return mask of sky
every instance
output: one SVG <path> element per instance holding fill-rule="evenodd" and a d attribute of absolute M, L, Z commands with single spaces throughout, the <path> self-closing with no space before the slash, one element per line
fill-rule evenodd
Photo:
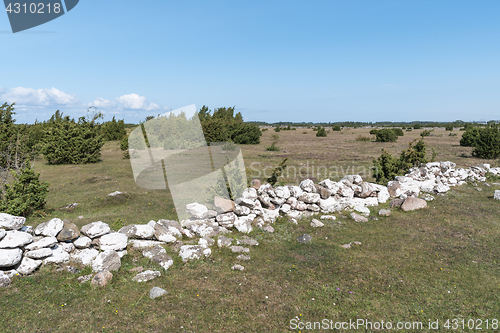
<path fill-rule="evenodd" d="M 84 116 L 90 106 L 94 106 L 109 119 L 114 116 L 128 123 L 136 123 L 146 117 L 193 104 L 199 109 L 205 104 L 210 108 L 235 106 L 247 121 L 335 122 L 340 121 L 458 121 L 500 120 L 500 1 L 382 1 L 272 1 L 234 1 L 181 1 L 81 0 L 73 10 L 54 20 L 23 32 L 12 33 L 6 11 L 0 14 L 0 102 L 16 103 L 17 123 L 30 123 L 47 119 L 58 109 L 73 117 Z"/>

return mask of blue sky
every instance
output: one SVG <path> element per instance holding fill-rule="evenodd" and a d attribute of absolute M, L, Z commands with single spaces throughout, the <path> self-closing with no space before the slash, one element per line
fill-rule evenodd
<path fill-rule="evenodd" d="M 94 104 L 109 118 L 113 116 L 131 122 L 190 104 L 209 107 L 234 106 L 243 114 L 245 120 L 326 122 L 343 121 L 481 120 L 500 119 L 500 1 L 176 1 L 82 0 L 72 11 L 53 21 L 23 32 L 12 34 L 6 13 L 0 14 L 0 37 L 3 43 L 0 58 L 0 102 L 17 102 L 17 122 L 30 122 L 47 119 L 57 108 L 74 117 L 85 115 L 87 107 Z"/>

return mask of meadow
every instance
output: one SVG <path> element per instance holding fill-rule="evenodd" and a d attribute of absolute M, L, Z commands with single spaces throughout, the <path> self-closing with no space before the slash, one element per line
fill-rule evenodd
<path fill-rule="evenodd" d="M 500 300 L 498 292 L 500 285 L 499 249 L 500 233 L 499 203 L 493 200 L 493 191 L 500 188 L 499 179 L 490 179 L 487 183 L 469 184 L 454 188 L 444 196 L 437 196 L 425 210 L 406 213 L 394 208 L 390 217 L 377 216 L 379 208 L 389 208 L 388 203 L 371 209 L 371 216 L 379 219 L 363 223 L 354 222 L 347 213 L 337 212 L 335 221 L 327 221 L 322 229 L 309 227 L 311 218 L 301 219 L 297 226 L 280 217 L 274 225 L 274 234 L 256 230 L 249 235 L 261 243 L 250 251 L 251 260 L 242 263 L 244 271 L 231 271 L 231 266 L 236 263 L 236 256 L 227 249 L 212 248 L 212 257 L 184 264 L 171 247 L 166 251 L 174 260 L 174 265 L 159 278 L 143 283 L 133 282 L 131 269 L 137 266 L 157 270 L 157 266 L 132 248 L 122 261 L 122 268 L 114 274 L 111 284 L 102 290 L 77 282 L 77 276 L 91 273 L 89 268 L 83 268 L 77 275 L 48 266 L 31 276 L 14 278 L 11 286 L 0 291 L 0 331 L 23 332 L 312 332 L 297 324 L 325 320 L 336 322 L 362 319 L 374 322 L 391 322 L 394 328 L 398 322 L 423 323 L 422 330 L 416 326 L 400 330 L 406 332 L 429 332 L 429 322 L 439 320 L 439 331 L 445 331 L 445 323 L 449 318 L 450 330 L 457 332 L 469 331 L 481 324 L 484 331 L 495 331 L 494 323 L 500 320 Z M 28 218 L 26 224 L 35 226 L 54 217 L 69 220 L 80 227 L 94 221 L 128 225 L 162 219 L 176 219 L 175 209 L 167 190 L 142 190 L 134 182 L 129 160 L 123 159 L 117 140 L 104 145 L 100 162 L 86 165 L 49 165 L 42 159 L 36 160 L 34 167 L 51 186 L 47 201 L 50 210 L 45 215 Z M 374 181 L 369 171 L 373 161 L 384 148 L 396 155 L 424 130 L 408 131 L 394 143 L 376 143 L 368 128 L 345 128 L 339 132 L 329 131 L 327 137 L 317 137 L 312 129 L 303 128 L 275 133 L 272 128 L 263 133 L 260 145 L 241 145 L 249 178 L 263 178 L 264 171 L 275 167 L 286 157 L 289 171 L 280 182 L 297 185 L 302 179 L 310 178 L 317 182 L 329 177 L 337 181 L 347 174 L 360 173 L 366 181 Z M 435 129 L 426 140 L 430 159 L 434 148 L 436 161 L 452 161 L 463 168 L 487 162 L 497 167 L 499 162 L 471 158 L 471 148 L 459 146 L 461 132 Z M 154 285 L 164 288 L 169 293 L 152 301 L 147 294 Z M 296 238 L 306 232 L 314 238 L 307 244 L 297 243 Z M 339 245 L 359 240 L 362 244 L 346 250 Z M 265 151 L 276 139 L 277 135 L 279 151 Z M 108 198 L 106 194 L 116 191 L 126 192 L 123 196 Z M 353 332 L 386 331 L 357 327 Z M 78 206 L 68 209 L 64 207 L 76 202 Z M 359 137 L 369 137 L 371 141 L 360 141 Z M 242 237 L 235 231 L 232 238 Z"/>

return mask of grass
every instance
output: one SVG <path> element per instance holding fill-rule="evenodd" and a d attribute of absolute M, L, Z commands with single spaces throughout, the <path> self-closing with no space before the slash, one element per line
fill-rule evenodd
<path fill-rule="evenodd" d="M 91 273 L 87 267 L 76 275 L 48 266 L 31 276 L 13 279 L 11 287 L 0 290 L 0 327 L 16 332 L 291 332 L 290 321 L 297 317 L 304 322 L 322 320 L 345 321 L 363 318 L 372 321 L 420 321 L 426 324 L 439 318 L 442 332 L 445 319 L 498 319 L 500 276 L 499 258 L 500 220 L 498 216 L 498 202 L 494 202 L 492 194 L 500 185 L 487 185 L 454 187 L 445 197 L 437 196 L 427 209 L 406 213 L 393 208 L 391 217 L 378 217 L 376 213 L 387 204 L 370 209 L 375 220 L 359 224 L 339 212 L 336 221 L 325 221 L 325 227 L 316 229 L 309 226 L 311 218 L 300 220 L 297 226 L 281 217 L 275 224 L 275 234 L 254 230 L 251 235 L 261 244 L 250 249 L 251 260 L 241 263 L 246 269 L 241 272 L 230 270 L 237 257 L 227 249 L 212 248 L 212 257 L 184 264 L 170 246 L 165 248 L 175 264 L 155 280 L 143 283 L 132 282 L 131 268 L 141 266 L 147 269 L 162 270 L 133 249 L 122 260 L 122 266 L 105 289 L 93 289 L 89 283 L 79 284 L 76 277 Z M 50 166 L 38 161 L 35 167 L 51 185 L 48 201 L 53 210 L 48 216 L 28 219 L 27 224 L 35 225 L 52 217 L 68 218 L 79 226 L 98 220 L 110 223 L 119 218 L 126 223 L 147 223 L 150 219 L 175 218 L 171 199 L 166 191 L 150 191 L 137 188 L 133 182 L 129 161 L 122 159 L 117 142 L 110 142 L 104 147 L 102 162 L 92 165 Z M 350 166 L 353 155 L 357 155 L 356 163 L 368 165 L 383 146 L 395 154 L 420 134 L 418 130 L 407 133 L 395 143 L 356 142 L 356 136 L 369 133 L 367 129 L 353 129 L 344 134 L 334 132 L 325 139 L 310 135 L 296 135 L 291 131 L 281 132 L 282 147 L 292 157 L 289 162 L 297 164 L 314 161 Z M 475 165 L 478 161 L 470 157 L 468 149 L 455 145 L 459 138 L 444 136 L 438 139 L 432 136 L 425 139 L 440 153 L 437 160 L 451 160 L 461 165 Z M 242 148 L 247 163 L 260 161 L 261 166 L 277 164 L 284 157 L 265 152 L 264 147 L 270 140 L 265 132 L 261 144 Z M 153 286 L 165 288 L 169 294 L 152 301 L 147 294 Z M 302 244 L 294 240 L 304 232 L 313 236 L 312 243 Z M 104 195 L 117 190 L 128 192 L 123 198 L 109 198 Z M 363 243 L 348 250 L 339 246 L 354 241 Z M 77 201 L 78 207 L 69 212 L 60 208 Z M 237 232 L 230 237 L 241 237 Z"/>

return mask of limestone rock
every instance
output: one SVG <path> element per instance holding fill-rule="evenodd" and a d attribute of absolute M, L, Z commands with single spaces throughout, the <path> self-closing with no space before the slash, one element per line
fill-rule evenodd
<path fill-rule="evenodd" d="M 28 245 L 25 248 L 30 251 L 32 250 L 36 250 L 44 248 L 50 248 L 57 244 L 57 240 L 56 237 L 51 236 L 49 237 L 44 237 L 39 240 Z"/>
<path fill-rule="evenodd" d="M 78 227 L 74 224 L 67 220 L 63 220 L 63 227 L 61 231 L 57 234 L 57 240 L 61 242 L 67 241 L 71 241 L 79 237 L 80 233 Z"/>
<path fill-rule="evenodd" d="M 211 249 L 198 245 L 185 245 L 180 247 L 179 255 L 182 259 L 185 262 L 189 260 L 195 259 L 199 259 L 203 257 L 207 257 L 211 255 Z"/>
<path fill-rule="evenodd" d="M 52 255 L 52 250 L 49 248 L 43 248 L 39 249 L 26 252 L 25 255 L 26 257 L 34 259 L 42 259 Z"/>
<path fill-rule="evenodd" d="M 329 199 L 324 200 L 320 200 L 319 204 L 321 211 L 327 213 L 332 213 L 341 210 L 341 205 L 334 197 L 330 197 Z"/>
<path fill-rule="evenodd" d="M 500 200 L 500 190 L 495 190 L 494 195 L 494 199 L 499 200 Z"/>
<path fill-rule="evenodd" d="M 159 265 L 166 270 L 171 266 L 172 266 L 174 262 L 172 258 L 165 253 L 164 253 L 154 256 L 151 260 L 154 262 Z"/>
<path fill-rule="evenodd" d="M 249 255 L 241 254 L 236 257 L 237 260 L 246 261 L 250 260 L 252 258 Z"/>
<path fill-rule="evenodd" d="M 219 213 L 225 213 L 234 211 L 235 205 L 234 201 L 216 196 L 214 198 L 214 206 L 216 207 L 216 211 Z"/>
<path fill-rule="evenodd" d="M 251 209 L 255 208 L 256 202 L 256 201 L 252 199 L 242 198 L 238 198 L 240 199 L 236 199 L 235 203 L 241 206 L 243 206 Z"/>
<path fill-rule="evenodd" d="M 261 229 L 264 231 L 271 233 L 274 233 L 275 229 L 270 225 L 264 225 Z"/>
<path fill-rule="evenodd" d="M 333 215 L 322 215 L 320 218 L 320 219 L 325 220 L 336 220 L 336 217 Z"/>
<path fill-rule="evenodd" d="M 368 219 L 365 217 L 355 213 L 351 213 L 350 215 L 352 219 L 356 221 L 357 222 L 368 222 Z"/>
<path fill-rule="evenodd" d="M 239 216 L 245 216 L 250 214 L 251 212 L 250 208 L 244 206 L 238 205 L 236 205 L 234 211 L 235 214 Z"/>
<path fill-rule="evenodd" d="M 129 238 L 138 239 L 152 239 L 154 234 L 155 234 L 155 228 L 150 226 L 151 225 L 144 225 L 137 224 L 133 225 L 128 225 L 121 228 L 118 232 L 124 234 Z M 155 224 L 156 228 L 157 224 Z"/>
<path fill-rule="evenodd" d="M 302 190 L 309 193 L 315 193 L 316 191 L 314 182 L 310 179 L 306 179 L 302 181 L 299 186 L 301 190 Z"/>
<path fill-rule="evenodd" d="M 43 260 L 43 264 L 60 264 L 69 262 L 70 258 L 70 257 L 69 253 L 65 251 L 62 247 L 58 246 L 56 246 L 56 248 L 52 250 L 52 255 L 47 257 Z"/>
<path fill-rule="evenodd" d="M 132 280 L 138 282 L 144 282 L 152 280 L 156 278 L 157 277 L 161 276 L 161 272 L 159 271 L 146 270 L 146 271 L 140 273 L 133 277 Z"/>
<path fill-rule="evenodd" d="M 71 259 L 80 264 L 85 266 L 90 265 L 99 254 L 99 251 L 95 249 L 85 249 L 81 250 L 78 250 L 73 253 L 70 255 L 70 259 Z"/>
<path fill-rule="evenodd" d="M 301 243 L 305 243 L 303 244 L 311 242 L 312 238 L 312 236 L 308 234 L 304 234 L 300 236 L 297 239 L 298 242 Z"/>
<path fill-rule="evenodd" d="M 74 251 L 75 249 L 75 245 L 74 247 L 73 243 L 60 242 L 59 244 L 58 242 L 58 246 L 62 248 L 65 252 L 70 253 Z"/>
<path fill-rule="evenodd" d="M 245 268 L 241 265 L 237 264 L 234 265 L 230 268 L 233 270 L 243 271 L 244 269 Z"/>
<path fill-rule="evenodd" d="M 0 267 L 10 267 L 15 265 L 21 261 L 22 257 L 22 250 L 18 248 L 14 248 L 16 249 L 0 249 Z"/>
<path fill-rule="evenodd" d="M 102 236 L 101 238 L 100 236 L 100 249 L 101 251 L 112 250 L 117 251 L 124 250 L 127 246 L 128 238 L 126 234 L 121 233 L 117 232 L 113 232 Z"/>
<path fill-rule="evenodd" d="M 200 219 L 206 218 L 206 217 L 208 213 L 208 208 L 205 206 L 201 204 L 197 203 L 186 204 L 186 212 L 191 216 L 195 218 Z"/>
<path fill-rule="evenodd" d="M 121 259 L 116 251 L 112 250 L 109 250 L 102 252 L 94 259 L 92 263 L 92 267 L 93 271 L 98 272 L 106 270 L 111 271 L 118 270 L 121 266 Z"/>
<path fill-rule="evenodd" d="M 401 207 L 401 206 L 405 200 L 403 199 L 395 199 L 391 201 L 389 205 L 390 205 L 391 208 Z"/>
<path fill-rule="evenodd" d="M 304 193 L 300 196 L 299 196 L 298 200 L 308 204 L 312 204 L 320 202 L 321 196 L 320 198 L 320 194 L 314 193 Z"/>
<path fill-rule="evenodd" d="M 381 209 L 378 214 L 381 216 L 389 216 L 391 215 L 391 211 L 386 209 Z"/>
<path fill-rule="evenodd" d="M 157 223 L 154 227 L 154 230 L 153 228 L 155 238 L 161 241 L 168 243 L 175 242 L 177 239 L 182 237 L 182 235 L 178 228 L 171 226 L 166 226 L 162 224 Z"/>
<path fill-rule="evenodd" d="M 257 199 L 258 194 L 256 189 L 254 188 L 248 188 L 243 191 L 242 196 L 243 199 L 247 199 L 252 201 L 256 199 Z M 260 186 L 259 187 L 260 189 Z"/>
<path fill-rule="evenodd" d="M 0 273 L 0 288 L 4 288 L 10 286 L 11 282 L 11 279 L 6 275 L 2 273 Z"/>
<path fill-rule="evenodd" d="M 79 276 L 77 279 L 77 281 L 81 284 L 86 282 L 92 279 L 93 275 L 94 274 L 88 274 L 90 275 Z"/>
<path fill-rule="evenodd" d="M 240 246 L 231 246 L 230 248 L 233 253 L 249 253 L 250 249 L 248 248 L 247 248 Z"/>
<path fill-rule="evenodd" d="M 60 219 L 58 218 L 54 218 L 50 220 L 50 221 L 42 223 L 35 228 L 35 235 L 39 235 L 56 237 L 61 230 L 62 230 L 64 226 L 64 222 Z"/>
<path fill-rule="evenodd" d="M 5 237 L 6 233 L 5 229 L 0 229 L 0 240 L 4 238 Z"/>
<path fill-rule="evenodd" d="M 13 248 L 25 246 L 25 245 L 30 243 L 33 241 L 33 237 L 29 234 L 24 232 L 13 230 L 11 231 L 7 231 L 5 236 L 4 237 L 0 242 L 0 249 L 3 248 Z"/>
<path fill-rule="evenodd" d="M 18 272 L 23 275 L 28 275 L 35 271 L 41 264 L 42 266 L 42 260 L 36 260 L 29 258 L 25 256 L 22 260 L 20 265 L 17 269 Z"/>
<path fill-rule="evenodd" d="M 325 226 L 324 225 L 324 224 L 318 220 L 317 219 L 313 219 L 310 224 L 310 226 L 316 228 Z"/>
<path fill-rule="evenodd" d="M 363 214 L 363 215 L 367 216 L 370 214 L 370 210 L 367 207 L 359 205 L 357 206 L 355 206 L 354 209 L 356 211 L 359 213 Z"/>
<path fill-rule="evenodd" d="M 165 294 L 167 294 L 167 291 L 159 287 L 153 287 L 150 291 L 149 296 L 152 300 L 153 299 L 163 296 Z"/>
<path fill-rule="evenodd" d="M 243 238 L 237 240 L 237 244 L 240 245 L 254 246 L 258 246 L 259 245 L 258 241 L 252 238 L 245 236 L 243 236 Z"/>
<path fill-rule="evenodd" d="M 82 249 L 87 248 L 89 247 L 92 241 L 89 237 L 83 236 L 81 236 L 73 242 L 74 246 L 78 249 Z"/>
<path fill-rule="evenodd" d="M 104 270 L 99 272 L 92 278 L 91 285 L 99 287 L 104 287 L 112 280 L 113 276 L 111 272 L 107 270 Z M 82 283 L 86 281 L 84 281 L 79 282 Z"/>
<path fill-rule="evenodd" d="M 235 226 L 237 230 L 243 233 L 249 233 L 252 231 L 252 227 L 251 223 L 253 219 L 250 214 L 249 216 L 241 217 L 240 217 L 234 222 L 234 226 Z"/>
<path fill-rule="evenodd" d="M 402 203 L 401 208 L 404 211 L 411 211 L 424 208 L 427 207 L 427 202 L 424 200 L 419 198 L 409 197 Z"/>
<path fill-rule="evenodd" d="M 24 217 L 19 217 L 5 213 L 0 213 L 0 228 L 3 228 L 7 230 L 17 230 L 21 229 L 25 222 L 26 218 Z"/>
<path fill-rule="evenodd" d="M 215 244 L 215 240 L 209 237 L 202 237 L 201 239 L 200 237 L 198 244 L 205 247 L 209 247 Z"/>
<path fill-rule="evenodd" d="M 81 233 L 88 237 L 92 239 L 102 236 L 112 231 L 111 230 L 109 226 L 109 225 L 101 221 L 96 221 L 98 222 L 93 222 L 82 227 L 81 229 Z"/>
<path fill-rule="evenodd" d="M 217 242 L 217 246 L 221 248 L 222 247 L 229 247 L 231 244 L 233 240 L 232 238 L 228 238 L 222 235 L 221 234 L 218 238 Z"/>
<path fill-rule="evenodd" d="M 143 240 L 129 239 L 129 243 L 132 247 L 137 248 L 146 248 L 151 247 L 155 245 L 159 245 L 166 244 L 165 242 L 148 240 Z"/>
<path fill-rule="evenodd" d="M 157 255 L 166 254 L 166 252 L 165 248 L 159 245 L 156 245 L 152 247 L 144 250 L 143 250 L 142 254 L 143 256 L 148 258 L 151 259 Z"/>

